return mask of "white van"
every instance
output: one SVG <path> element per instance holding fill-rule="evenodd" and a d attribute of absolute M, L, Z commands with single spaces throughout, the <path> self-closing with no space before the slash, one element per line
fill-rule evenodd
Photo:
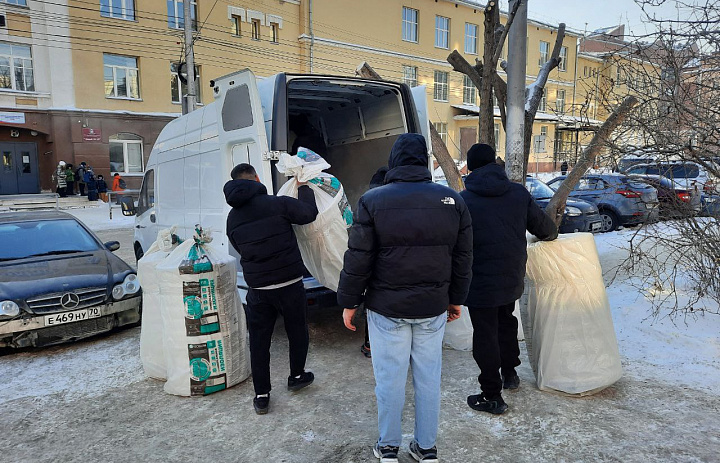
<path fill-rule="evenodd" d="M 404 133 L 421 133 L 429 141 L 429 124 L 427 116 L 425 87 L 412 88 L 400 83 L 334 76 L 279 74 L 258 81 L 250 70 L 244 70 L 211 81 L 215 101 L 169 123 L 161 132 L 148 160 L 138 203 L 134 243 L 136 256 L 140 257 L 156 239 L 158 231 L 175 225 L 182 240 L 191 236 L 196 223 L 212 231 L 214 243 L 238 258 L 226 235 L 226 219 L 230 208 L 226 203 L 222 189 L 235 165 L 245 162 L 252 164 L 271 195 L 287 180 L 274 168 L 280 152 L 290 151 L 293 139 L 310 124 L 315 132 L 321 134 L 326 148 L 325 158 L 332 167 L 328 171 L 340 180 L 354 208 L 376 170 L 387 163 L 391 147 L 398 136 Z M 334 294 L 309 277 L 305 279 L 310 304 L 322 302 L 322 296 L 334 305 Z M 237 284 L 242 290 L 247 287 L 239 271 Z"/>

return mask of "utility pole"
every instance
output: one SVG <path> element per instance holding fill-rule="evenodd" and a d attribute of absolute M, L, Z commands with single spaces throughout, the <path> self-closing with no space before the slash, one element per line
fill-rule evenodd
<path fill-rule="evenodd" d="M 510 0 L 510 11 L 516 2 L 521 2 L 515 16 L 514 23 L 509 32 L 507 75 L 507 131 L 505 153 L 506 151 L 506 172 L 510 180 L 516 182 L 524 184 L 523 174 L 524 170 L 524 138 L 526 87 L 527 21 L 527 0 Z"/>
<path fill-rule="evenodd" d="M 183 108 L 183 114 L 196 110 L 197 106 L 196 87 L 195 82 L 194 49 L 193 31 L 192 10 L 192 0 L 184 0 L 183 5 L 185 55 L 187 82 L 186 86 L 188 94 L 184 97 L 186 102 Z"/>

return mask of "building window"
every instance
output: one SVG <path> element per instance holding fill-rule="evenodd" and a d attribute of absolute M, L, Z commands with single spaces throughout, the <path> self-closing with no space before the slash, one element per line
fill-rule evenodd
<path fill-rule="evenodd" d="M 498 124 L 494 124 L 494 128 L 495 148 L 495 152 L 499 151 L 500 141 L 500 125 Z"/>
<path fill-rule="evenodd" d="M 139 99 L 139 80 L 138 73 L 137 58 L 106 54 L 103 54 L 104 66 L 104 81 L 106 98 Z"/>
<path fill-rule="evenodd" d="M 236 36 L 241 36 L 241 27 L 242 19 L 241 17 L 236 15 L 232 15 L 230 21 L 231 19 L 231 33 Z"/>
<path fill-rule="evenodd" d="M 584 66 L 583 75 L 585 77 L 589 76 L 588 75 L 588 67 L 586 66 Z"/>
<path fill-rule="evenodd" d="M 470 54 L 477 54 L 477 47 L 478 25 L 467 23 L 465 25 L 465 53 Z"/>
<path fill-rule="evenodd" d="M 616 80 L 615 85 L 618 86 L 622 84 L 622 70 L 620 66 L 618 65 L 616 69 Z"/>
<path fill-rule="evenodd" d="M 167 0 L 168 27 L 176 29 L 184 29 L 184 17 L 183 0 Z M 191 0 L 191 12 L 192 26 L 193 30 L 197 30 L 197 0 Z"/>
<path fill-rule="evenodd" d="M 26 0 L 0 0 L 0 3 L 5 3 L 10 4 L 23 6 L 27 6 L 27 4 Z"/>
<path fill-rule="evenodd" d="M 540 135 L 535 137 L 535 142 L 534 151 L 537 153 L 546 153 L 546 148 L 547 126 L 541 126 L 540 131 Z"/>
<path fill-rule="evenodd" d="M 449 31 L 450 19 L 445 17 L 440 16 L 436 16 L 435 44 L 435 47 L 439 48 L 448 49 L 449 47 Z"/>
<path fill-rule="evenodd" d="M 417 74 L 417 67 L 411 66 L 403 65 L 403 82 L 411 87 L 415 87 L 418 85 Z"/>
<path fill-rule="evenodd" d="M 538 107 L 538 111 L 543 112 L 547 111 L 546 110 L 547 96 L 547 90 L 543 88 L 543 91 L 541 99 Z"/>
<path fill-rule="evenodd" d="M 434 73 L 434 100 L 439 101 L 448 101 L 448 95 L 449 91 L 448 86 L 448 72 L 436 71 Z"/>
<path fill-rule="evenodd" d="M 418 10 L 406 7 L 403 7 L 402 14 L 402 40 L 417 43 L 418 41 Z"/>
<path fill-rule="evenodd" d="M 100 0 L 100 16 L 126 20 L 135 20 L 135 13 L 134 0 Z"/>
<path fill-rule="evenodd" d="M 271 22 L 270 24 L 272 37 L 271 43 L 279 43 L 279 24 Z"/>
<path fill-rule="evenodd" d="M 566 47 L 561 47 L 560 53 L 559 56 L 561 60 L 558 67 L 560 71 L 566 71 L 567 69 L 567 64 L 568 48 Z"/>
<path fill-rule="evenodd" d="M 260 40 L 261 35 L 260 34 L 260 29 L 261 23 L 259 19 L 252 19 L 251 22 L 251 36 L 253 40 Z"/>
<path fill-rule="evenodd" d="M 110 169 L 111 173 L 143 173 L 143 153 L 142 138 L 134 134 L 125 133 L 121 133 L 110 137 L 109 141 L 110 163 Z"/>
<path fill-rule="evenodd" d="M 542 66 L 548 61 L 549 55 L 549 43 L 544 41 L 540 41 L 539 46 L 540 55 L 538 64 L 540 65 L 538 66 Z"/>
<path fill-rule="evenodd" d="M 187 94 L 187 84 L 182 82 L 179 78 L 178 71 L 179 63 L 171 63 L 170 67 L 171 75 L 171 86 L 172 102 L 180 104 L 182 101 L 182 97 Z M 195 66 L 195 93 L 197 102 L 201 103 L 201 94 L 200 75 L 199 68 Z"/>
<path fill-rule="evenodd" d="M 31 47 L 28 45 L 22 45 L 6 43 L 0 43 L 0 88 L 17 90 L 22 91 L 35 91 L 33 65 Z"/>
<path fill-rule="evenodd" d="M 439 122 L 438 122 L 433 123 L 433 124 L 435 128 L 443 142 L 447 145 L 447 123 Z"/>
<path fill-rule="evenodd" d="M 558 113 L 564 113 L 565 105 L 565 90 L 557 90 L 556 105 L 556 109 Z"/>
<path fill-rule="evenodd" d="M 477 105 L 476 89 L 472 81 L 468 76 L 464 75 L 463 78 L 463 104 Z"/>

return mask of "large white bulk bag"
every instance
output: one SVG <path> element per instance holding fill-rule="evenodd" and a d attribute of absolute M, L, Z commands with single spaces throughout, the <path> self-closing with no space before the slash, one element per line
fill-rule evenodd
<path fill-rule="evenodd" d="M 247 379 L 250 375 L 249 348 L 244 311 L 241 306 L 236 283 L 236 262 L 235 258 L 209 244 L 210 238 L 199 229 L 193 238 L 182 243 L 157 266 L 164 334 L 164 345 L 167 368 L 167 380 L 164 389 L 167 393 L 184 396 L 206 395 L 230 387 Z"/>
<path fill-rule="evenodd" d="M 562 234 L 556 241 L 531 243 L 528 247 L 526 294 L 521 305 L 526 340 L 530 362 L 541 390 L 553 390 L 576 395 L 589 395 L 614 384 L 622 375 L 621 360 L 598 255 L 593 235 L 589 233 Z"/>
<path fill-rule="evenodd" d="M 143 303 L 140 343 L 140 358 L 145 373 L 148 377 L 162 380 L 166 380 L 166 364 L 164 348 L 163 323 L 160 306 L 160 286 L 157 275 L 156 268 L 170 253 L 174 247 L 172 237 L 175 227 L 165 230 L 161 230 L 158 234 L 158 238 L 150 247 L 138 262 L 138 277 L 143 293 Z"/>
<path fill-rule="evenodd" d="M 278 196 L 288 196 L 297 198 L 298 182 L 308 182 L 308 186 L 313 190 L 319 214 L 315 221 L 306 225 L 293 225 L 303 261 L 309 272 L 324 286 L 334 291 L 338 288 L 340 273 L 342 269 L 344 253 L 347 249 L 348 236 L 347 229 L 352 223 L 352 213 L 343 187 L 335 177 L 322 171 L 330 167 L 324 159 L 310 150 L 300 147 L 295 157 L 283 152 L 277 165 L 279 172 L 292 177 L 278 190 Z"/>

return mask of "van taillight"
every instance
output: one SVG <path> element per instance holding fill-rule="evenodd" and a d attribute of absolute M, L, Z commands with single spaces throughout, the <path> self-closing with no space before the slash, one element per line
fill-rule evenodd
<path fill-rule="evenodd" d="M 681 201 L 688 202 L 690 201 L 691 195 L 687 192 L 677 192 L 677 196 Z"/>
<path fill-rule="evenodd" d="M 622 195 L 627 198 L 640 198 L 642 195 L 638 192 L 633 191 L 629 190 L 617 190 L 616 193 Z"/>

